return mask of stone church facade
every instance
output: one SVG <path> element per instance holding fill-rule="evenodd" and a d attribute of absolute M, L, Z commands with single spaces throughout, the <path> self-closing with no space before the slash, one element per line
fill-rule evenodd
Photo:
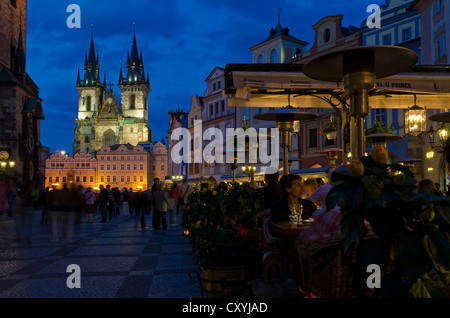
<path fill-rule="evenodd" d="M 41 168 L 43 164 L 42 159 L 49 148 L 43 146 L 40 141 L 40 121 L 45 119 L 41 99 L 39 95 L 39 88 L 26 71 L 27 19 L 27 0 L 1 0 L 0 5 L 0 133 L 0 160 L 5 166 L 0 166 L 0 182 L 6 182 L 14 187 L 41 187 L 44 183 L 44 174 Z"/>
<path fill-rule="evenodd" d="M 77 87 L 79 95 L 77 124 L 74 133 L 73 153 L 79 153 L 82 149 L 93 156 L 104 146 L 111 146 L 121 144 L 130 144 L 134 146 L 141 142 L 149 142 L 152 138 L 151 131 L 148 127 L 148 95 L 150 91 L 149 75 L 145 73 L 142 52 L 139 54 L 135 35 L 131 51 L 127 58 L 127 73 L 125 78 L 121 67 L 118 85 L 121 91 L 120 101 L 113 91 L 111 84 L 107 84 L 105 75 L 102 83 L 100 79 L 100 70 L 99 55 L 95 55 L 94 41 L 91 35 L 89 54 L 85 57 L 84 74 L 83 81 L 78 70 Z"/>

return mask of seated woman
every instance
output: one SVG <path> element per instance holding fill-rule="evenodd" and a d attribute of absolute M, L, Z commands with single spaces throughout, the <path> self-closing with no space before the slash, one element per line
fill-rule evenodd
<path fill-rule="evenodd" d="M 289 221 L 289 215 L 292 214 L 295 208 L 299 208 L 299 204 L 303 206 L 302 219 L 307 219 L 311 217 L 313 213 L 316 209 L 316 205 L 312 201 L 302 198 L 304 190 L 301 177 L 293 174 L 288 175 L 284 175 L 280 180 L 280 186 L 282 194 L 282 198 L 274 202 L 272 206 L 270 215 L 271 221 Z"/>

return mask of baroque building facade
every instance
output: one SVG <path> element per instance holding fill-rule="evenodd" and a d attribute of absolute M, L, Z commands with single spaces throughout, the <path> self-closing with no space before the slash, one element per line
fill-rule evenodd
<path fill-rule="evenodd" d="M 118 85 L 121 92 L 120 101 L 113 91 L 112 84 L 107 84 L 105 75 L 102 83 L 100 76 L 100 68 L 99 55 L 95 53 L 94 40 L 92 35 L 90 45 L 89 54 L 85 56 L 84 79 L 81 79 L 79 70 L 77 80 L 77 89 L 79 93 L 78 114 L 74 136 L 73 153 L 79 153 L 82 149 L 94 156 L 104 146 L 112 146 L 118 144 L 127 144 L 136 145 L 141 142 L 152 141 L 151 131 L 148 127 L 148 95 L 150 91 L 149 75 L 145 73 L 142 52 L 139 54 L 137 46 L 136 36 L 134 34 L 131 53 L 128 53 L 126 66 L 127 72 L 125 78 L 121 67 Z"/>

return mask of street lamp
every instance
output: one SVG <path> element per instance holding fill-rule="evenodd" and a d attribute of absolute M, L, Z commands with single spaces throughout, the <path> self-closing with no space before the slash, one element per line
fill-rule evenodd
<path fill-rule="evenodd" d="M 254 187 L 255 185 L 254 177 L 256 169 L 256 167 L 254 163 L 250 163 L 249 165 L 243 166 L 241 167 L 242 171 L 245 175 L 247 173 L 249 174 L 251 186 Z"/>
<path fill-rule="evenodd" d="M 256 119 L 268 121 L 276 121 L 276 128 L 278 128 L 280 132 L 280 145 L 283 151 L 282 153 L 283 159 L 283 174 L 289 174 L 289 170 L 288 151 L 291 144 L 291 137 L 294 130 L 294 121 L 316 119 L 318 115 L 306 112 L 302 112 L 290 105 L 289 105 L 277 110 L 253 116 Z"/>
<path fill-rule="evenodd" d="M 181 181 L 183 178 L 183 176 L 181 175 L 173 175 L 172 178 L 173 181 Z"/>
<path fill-rule="evenodd" d="M 427 133 L 428 133 L 429 141 L 430 145 L 436 152 L 440 153 L 444 152 L 446 142 L 449 136 L 449 127 L 445 124 L 450 122 L 450 112 L 443 112 L 445 113 L 440 113 L 430 116 L 428 120 L 434 121 L 442 123 L 436 131 L 432 125 Z"/>
<path fill-rule="evenodd" d="M 432 125 L 431 124 L 429 131 L 428 130 L 429 143 L 433 150 L 434 150 L 439 153 L 444 153 L 445 143 L 449 135 L 448 131 L 449 129 L 445 124 L 443 121 L 437 130 L 436 131 Z"/>
<path fill-rule="evenodd" d="M 343 151 L 342 149 L 336 148 L 326 148 L 326 149 L 316 152 L 319 153 L 325 153 L 327 154 L 327 158 L 329 162 L 329 168 L 332 169 L 336 167 L 336 161 L 338 158 L 338 153 Z"/>
<path fill-rule="evenodd" d="M 1 151 L 0 152 L 0 170 L 2 177 L 4 174 L 5 176 L 8 169 L 12 169 L 14 168 L 16 163 L 11 157 L 8 151 L 4 150 L 3 150 Z"/>

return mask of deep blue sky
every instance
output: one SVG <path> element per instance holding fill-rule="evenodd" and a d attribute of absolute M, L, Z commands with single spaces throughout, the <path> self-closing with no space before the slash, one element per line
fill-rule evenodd
<path fill-rule="evenodd" d="M 367 6 L 372 3 L 383 5 L 385 0 L 219 0 L 179 0 L 175 1 L 137 0 L 29 0 L 28 4 L 27 71 L 39 87 L 46 119 L 41 122 L 41 143 L 53 152 L 59 149 L 72 153 L 74 131 L 78 108 L 78 93 L 76 87 L 77 68 L 80 67 L 83 77 L 84 56 L 89 47 L 92 23 L 96 50 L 100 55 L 101 80 L 106 70 L 107 81 L 117 85 L 120 65 L 125 70 L 126 57 L 132 43 L 135 22 L 137 43 L 143 54 L 145 70 L 149 72 L 152 91 L 149 96 L 149 125 L 153 132 L 153 140 L 159 141 L 167 135 L 169 110 L 182 109 L 189 112 L 192 94 L 203 96 L 206 86 L 204 81 L 215 66 L 224 67 L 229 63 L 251 63 L 251 52 L 249 48 L 263 41 L 269 34 L 270 29 L 276 26 L 279 8 L 281 8 L 281 26 L 290 28 L 290 34 L 312 44 L 315 40 L 312 25 L 325 16 L 343 14 L 343 26 L 359 26 L 371 14 L 366 12 Z M 81 29 L 69 29 L 65 23 L 69 15 L 66 11 L 68 4 L 78 4 L 81 8 Z M 120 91 L 116 85 L 114 91 L 119 95 Z"/>

